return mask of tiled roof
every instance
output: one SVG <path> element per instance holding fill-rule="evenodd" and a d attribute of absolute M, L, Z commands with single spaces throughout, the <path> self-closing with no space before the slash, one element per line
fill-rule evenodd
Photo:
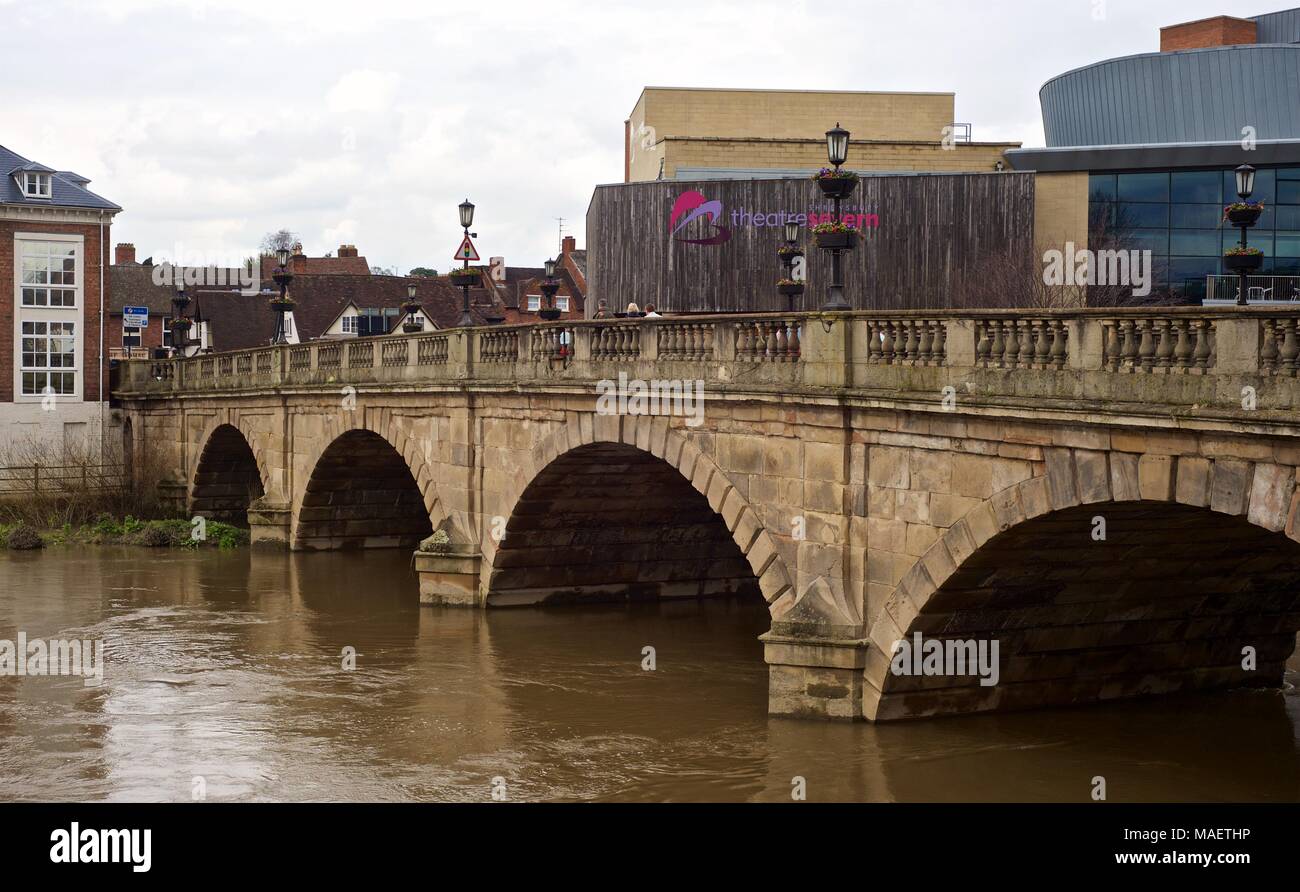
<path fill-rule="evenodd" d="M 86 189 L 89 180 L 71 172 L 60 172 L 36 163 L 0 146 L 0 203 L 11 204 L 85 208 L 120 211 L 121 207 Z M 51 199 L 26 198 L 12 174 L 21 170 L 37 170 L 51 174 Z"/>
<path fill-rule="evenodd" d="M 585 278 L 587 274 L 587 253 L 586 248 L 569 252 L 568 256 L 571 258 L 581 274 Z"/>
<path fill-rule="evenodd" d="M 109 316 L 120 316 L 124 306 L 147 306 L 152 314 L 170 315 L 174 286 L 167 284 L 158 285 L 153 282 L 154 265 L 131 264 L 110 265 L 109 272 L 113 305 L 108 308 Z M 219 290 L 214 288 L 201 287 L 191 290 L 191 298 L 198 294 Z M 239 270 L 228 270 L 232 278 L 238 274 Z M 231 290 L 238 290 L 238 286 L 233 286 Z"/>
<path fill-rule="evenodd" d="M 289 269 L 296 276 L 344 275 L 363 276 L 370 275 L 370 269 L 365 256 L 326 257 L 313 257 L 297 256 L 290 260 Z M 261 276 L 263 284 L 268 288 L 273 284 L 272 273 L 278 262 L 274 255 L 262 255 L 261 260 Z"/>
<path fill-rule="evenodd" d="M 295 302 L 294 319 L 299 339 L 303 341 L 321 337 L 349 303 L 363 309 L 400 307 L 407 299 L 407 283 L 417 285 L 416 300 L 421 303 L 425 314 L 439 328 L 454 328 L 461 318 L 462 292 L 442 278 L 332 274 L 299 276 L 292 281 L 289 291 Z M 274 315 L 269 306 L 269 293 L 247 296 L 236 293 L 201 292 L 199 296 L 204 319 L 211 323 L 212 346 L 219 351 L 250 348 L 266 344 L 274 328 Z M 471 300 L 471 314 L 477 324 L 486 324 L 485 311 L 490 311 L 491 303 Z"/>

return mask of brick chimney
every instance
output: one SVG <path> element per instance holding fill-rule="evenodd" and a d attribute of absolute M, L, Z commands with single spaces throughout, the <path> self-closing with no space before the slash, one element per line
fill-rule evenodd
<path fill-rule="evenodd" d="M 338 247 L 337 257 L 341 258 L 350 257 L 359 257 L 358 250 L 355 245 L 347 244 L 342 244 Z"/>
<path fill-rule="evenodd" d="M 1256 21 L 1223 15 L 1215 17 L 1160 28 L 1160 51 L 1164 52 L 1213 47 L 1253 44 L 1257 42 Z"/>
<path fill-rule="evenodd" d="M 572 236 L 564 236 L 562 240 L 562 255 L 568 255 L 572 253 L 576 250 L 576 238 Z"/>
<path fill-rule="evenodd" d="M 136 247 L 131 243 L 118 243 L 115 247 L 115 265 L 136 264 Z"/>

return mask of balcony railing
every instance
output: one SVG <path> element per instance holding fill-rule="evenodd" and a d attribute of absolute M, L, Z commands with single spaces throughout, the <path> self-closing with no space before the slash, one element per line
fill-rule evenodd
<path fill-rule="evenodd" d="M 629 377 L 697 379 L 773 388 L 915 389 L 928 385 L 930 370 L 968 370 L 971 376 L 1040 375 L 1077 376 L 1081 373 L 1186 376 L 1227 375 L 1294 378 L 1300 370 L 1300 310 L 1270 306 L 1037 310 L 811 313 L 678 317 L 638 320 L 571 321 L 426 332 L 346 342 L 321 341 L 172 360 L 124 361 L 118 393 L 125 396 L 341 384 L 464 383 L 469 380 L 520 385 L 600 380 L 626 372 Z"/>

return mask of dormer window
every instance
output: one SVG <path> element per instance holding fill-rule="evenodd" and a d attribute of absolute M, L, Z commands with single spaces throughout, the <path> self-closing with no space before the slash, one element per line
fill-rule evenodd
<path fill-rule="evenodd" d="M 52 195 L 51 174 L 27 171 L 20 174 L 20 179 L 25 197 L 30 198 L 49 199 Z"/>

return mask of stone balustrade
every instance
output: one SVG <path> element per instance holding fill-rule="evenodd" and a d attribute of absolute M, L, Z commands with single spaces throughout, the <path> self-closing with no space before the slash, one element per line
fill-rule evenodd
<path fill-rule="evenodd" d="M 1300 368 L 1300 309 L 1215 307 L 1166 308 L 761 314 L 563 322 L 463 329 L 352 340 L 329 340 L 208 355 L 178 361 L 122 360 L 116 388 L 122 394 L 228 391 L 283 386 L 454 383 L 473 379 L 529 385 L 600 380 L 626 372 L 630 377 L 702 380 L 711 388 L 816 389 L 934 394 L 949 386 L 987 397 L 1033 394 L 1045 398 L 1233 406 L 1245 386 L 1272 388 L 1279 394 L 1269 407 L 1300 408 L 1300 403 L 1280 379 L 1294 378 Z M 1187 377 L 1187 385 L 1118 385 L 1119 376 Z"/>

